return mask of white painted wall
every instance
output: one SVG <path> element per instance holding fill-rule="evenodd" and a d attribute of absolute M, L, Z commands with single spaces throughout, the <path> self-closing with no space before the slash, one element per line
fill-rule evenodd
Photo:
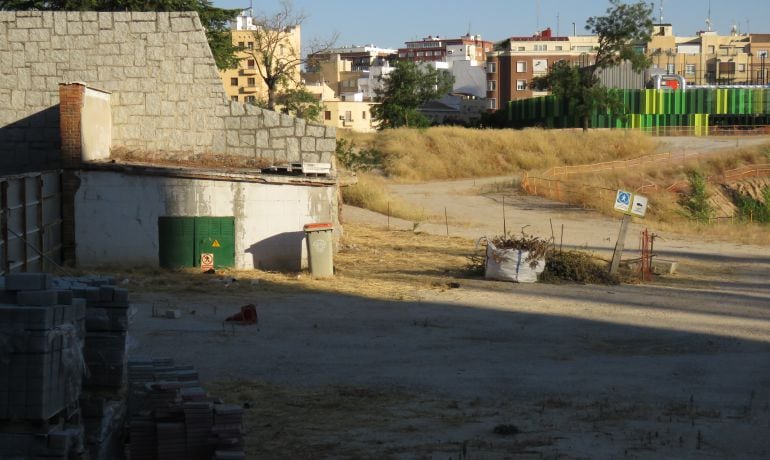
<path fill-rule="evenodd" d="M 338 228 L 337 195 L 335 186 L 316 187 L 293 185 L 282 185 L 131 175 L 114 172 L 96 171 L 78 172 L 81 182 L 75 198 L 76 240 L 77 265 L 88 266 L 111 264 L 127 266 L 147 265 L 159 266 L 158 216 L 220 217 L 235 216 L 235 264 L 238 269 L 281 269 L 298 270 L 307 266 L 307 258 L 303 227 L 306 223 L 333 222 Z"/>

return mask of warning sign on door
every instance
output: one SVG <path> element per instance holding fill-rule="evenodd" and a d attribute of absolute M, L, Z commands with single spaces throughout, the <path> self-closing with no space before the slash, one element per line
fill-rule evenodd
<path fill-rule="evenodd" d="M 214 269 L 214 254 L 210 253 L 201 253 L 200 260 L 200 264 L 202 271 L 206 271 Z"/>
<path fill-rule="evenodd" d="M 215 248 L 220 248 L 221 246 L 219 242 L 217 241 L 219 240 L 214 240 L 213 244 L 212 242 L 212 247 Z"/>

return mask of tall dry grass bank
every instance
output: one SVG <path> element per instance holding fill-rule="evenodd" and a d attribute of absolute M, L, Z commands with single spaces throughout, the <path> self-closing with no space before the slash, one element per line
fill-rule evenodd
<path fill-rule="evenodd" d="M 579 130 L 549 130 L 537 129 L 515 130 L 484 130 L 455 127 L 435 127 L 423 130 L 405 128 L 374 133 L 341 133 L 341 137 L 354 142 L 357 148 L 375 149 L 382 153 L 384 174 L 394 179 L 405 181 L 421 181 L 455 179 L 511 174 L 563 165 L 572 165 L 638 157 L 656 152 L 657 143 L 654 138 L 636 131 L 616 130 L 595 130 L 585 133 Z"/>

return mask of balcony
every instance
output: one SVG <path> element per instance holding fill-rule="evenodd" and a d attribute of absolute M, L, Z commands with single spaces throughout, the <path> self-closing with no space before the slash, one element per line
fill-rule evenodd
<path fill-rule="evenodd" d="M 245 76 L 257 75 L 257 71 L 256 67 L 246 67 L 248 68 L 240 69 L 240 75 Z"/>
<path fill-rule="evenodd" d="M 241 87 L 240 89 L 240 93 L 245 94 L 252 94 L 257 92 L 257 88 L 256 85 L 248 85 L 250 86 Z"/>

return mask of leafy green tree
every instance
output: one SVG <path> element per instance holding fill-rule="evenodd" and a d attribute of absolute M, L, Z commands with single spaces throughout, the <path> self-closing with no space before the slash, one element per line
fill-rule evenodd
<path fill-rule="evenodd" d="M 285 91 L 277 96 L 277 103 L 281 106 L 283 111 L 296 117 L 305 119 L 309 121 L 319 121 L 323 108 L 318 98 L 313 94 L 302 88 L 294 88 Z"/>
<path fill-rule="evenodd" d="M 238 63 L 228 26 L 229 22 L 238 14 L 239 10 L 231 10 L 214 7 L 210 1 L 206 0 L 38 0 L 0 0 L 0 10 L 31 10 L 54 11 L 98 11 L 102 12 L 117 11 L 136 11 L 159 12 L 184 11 L 196 11 L 199 15 L 201 22 L 205 29 L 208 41 L 217 65 L 221 69 L 236 67 Z"/>
<path fill-rule="evenodd" d="M 630 62 L 634 71 L 641 71 L 650 66 L 650 59 L 637 48 L 649 42 L 652 29 L 652 6 L 642 1 L 631 4 L 624 3 L 620 0 L 610 0 L 610 6 L 606 11 L 606 15 L 588 18 L 586 29 L 598 36 L 599 42 L 593 66 L 577 67 L 565 62 L 556 63 L 550 73 L 544 77 L 533 79 L 533 85 L 539 90 L 550 90 L 555 96 L 566 98 L 571 102 L 573 111 L 581 119 L 584 131 L 589 128 L 590 114 L 595 111 L 609 111 L 615 113 L 620 113 L 622 106 L 615 93 L 600 84 L 598 72 L 626 61 Z"/>
<path fill-rule="evenodd" d="M 437 99 L 451 91 L 454 83 L 454 78 L 449 72 L 432 68 L 423 68 L 412 62 L 400 61 L 395 64 L 394 70 L 383 78 L 385 88 L 376 90 L 376 101 L 379 103 L 372 108 L 372 115 L 380 121 L 379 129 L 406 127 L 423 127 L 429 124 L 427 118 L 418 111 L 418 107 L 429 101 Z"/>

